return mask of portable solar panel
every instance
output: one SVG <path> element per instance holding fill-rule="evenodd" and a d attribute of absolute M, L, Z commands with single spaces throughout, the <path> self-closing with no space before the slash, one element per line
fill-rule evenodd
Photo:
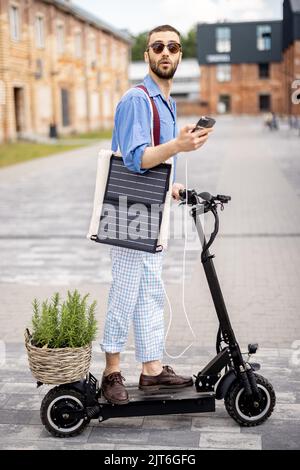
<path fill-rule="evenodd" d="M 93 217 L 88 237 L 96 242 L 124 247 L 154 253 L 164 246 L 157 244 L 161 242 L 160 233 L 161 226 L 166 227 L 164 215 L 168 217 L 168 211 L 163 212 L 169 187 L 172 168 L 172 163 L 162 163 L 142 174 L 132 172 L 125 167 L 123 159 L 113 154 L 109 156 L 109 167 L 105 166 L 104 173 L 107 177 L 105 189 L 99 191 L 100 196 L 98 200 L 97 181 L 96 186 Z M 152 146 L 160 145 L 160 118 L 155 102 L 144 85 L 139 85 L 135 88 L 140 88 L 146 95 L 149 102 L 152 118 L 151 134 Z M 97 174 L 97 180 L 101 181 L 102 174 Z"/>
<path fill-rule="evenodd" d="M 124 247 L 154 253 L 158 250 L 158 241 L 162 218 L 162 214 L 170 179 L 171 165 L 164 163 L 150 169 L 144 174 L 135 173 L 127 169 L 122 158 L 112 155 L 110 160 L 110 164 L 98 233 L 91 238 L 96 242 Z"/>

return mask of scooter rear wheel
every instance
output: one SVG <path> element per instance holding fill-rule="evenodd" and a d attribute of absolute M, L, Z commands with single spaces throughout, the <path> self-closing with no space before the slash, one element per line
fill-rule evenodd
<path fill-rule="evenodd" d="M 276 401 L 275 393 L 273 387 L 267 379 L 260 375 L 254 373 L 259 393 L 259 399 L 254 401 L 252 397 L 247 396 L 242 383 L 238 381 L 234 382 L 225 396 L 225 406 L 228 413 L 236 422 L 242 426 L 247 427 L 256 426 L 261 424 L 267 420 L 271 415 L 274 409 Z"/>
<path fill-rule="evenodd" d="M 53 388 L 47 393 L 42 402 L 40 412 L 41 421 L 48 431 L 55 437 L 72 437 L 78 435 L 83 432 L 90 420 L 82 417 L 72 416 L 72 412 L 83 410 L 85 406 L 84 403 L 84 396 L 79 392 L 63 386 Z"/>

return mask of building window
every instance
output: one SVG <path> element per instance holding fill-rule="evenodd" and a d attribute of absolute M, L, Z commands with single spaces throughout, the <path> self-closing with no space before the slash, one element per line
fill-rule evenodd
<path fill-rule="evenodd" d="M 270 70 L 269 63 L 260 63 L 259 65 L 258 63 L 259 71 L 259 78 L 261 79 L 265 79 L 270 77 Z"/>
<path fill-rule="evenodd" d="M 122 56 L 122 70 L 127 70 L 129 59 L 129 53 L 127 49 L 128 48 L 123 48 L 122 54 L 121 58 Z"/>
<path fill-rule="evenodd" d="M 271 96 L 268 94 L 263 94 L 259 95 L 259 110 L 262 111 L 270 111 L 271 109 Z"/>
<path fill-rule="evenodd" d="M 104 38 L 101 42 L 101 50 L 102 64 L 104 65 L 108 65 L 109 53 L 109 47 L 108 40 Z"/>
<path fill-rule="evenodd" d="M 216 30 L 216 51 L 220 53 L 231 52 L 231 29 L 228 27 L 217 27 Z"/>
<path fill-rule="evenodd" d="M 19 9 L 17 6 L 13 5 L 11 6 L 10 7 L 10 28 L 11 38 L 16 41 L 20 41 L 20 16 Z"/>
<path fill-rule="evenodd" d="M 118 50 L 115 42 L 114 41 L 111 45 L 111 64 L 112 68 L 116 68 L 117 67 L 118 57 Z"/>
<path fill-rule="evenodd" d="M 111 94 L 110 89 L 105 89 L 103 93 L 103 116 L 104 118 L 108 118 L 111 116 L 112 112 Z"/>
<path fill-rule="evenodd" d="M 35 78 L 38 80 L 42 78 L 43 76 L 43 63 L 41 59 L 37 59 L 36 61 L 36 65 Z"/>
<path fill-rule="evenodd" d="M 221 64 L 217 65 L 216 71 L 218 72 L 216 74 L 218 83 L 219 82 L 227 82 L 231 80 L 231 65 L 229 64 Z"/>
<path fill-rule="evenodd" d="M 35 22 L 36 43 L 36 44 L 38 48 L 44 48 L 45 44 L 44 27 L 44 18 L 41 16 L 37 16 Z"/>
<path fill-rule="evenodd" d="M 218 107 L 218 113 L 222 114 L 229 113 L 231 110 L 231 96 L 229 95 L 221 95 L 219 96 Z"/>
<path fill-rule="evenodd" d="M 260 51 L 267 51 L 271 49 L 271 26 L 269 25 L 259 25 L 261 26 L 257 26 L 257 49 Z"/>
<path fill-rule="evenodd" d="M 70 121 L 69 102 L 69 91 L 66 89 L 61 89 L 61 95 L 62 123 L 63 127 L 66 127 L 70 125 Z"/>
<path fill-rule="evenodd" d="M 56 30 L 57 46 L 57 50 L 58 54 L 63 54 L 64 52 L 65 45 L 64 30 L 64 25 L 62 24 L 58 24 Z"/>
<path fill-rule="evenodd" d="M 95 68 L 97 64 L 97 53 L 96 40 L 95 36 L 91 36 L 90 39 L 90 66 L 93 68 Z"/>
<path fill-rule="evenodd" d="M 81 58 L 82 56 L 82 36 L 81 32 L 76 32 L 75 35 L 75 57 L 77 58 Z"/>

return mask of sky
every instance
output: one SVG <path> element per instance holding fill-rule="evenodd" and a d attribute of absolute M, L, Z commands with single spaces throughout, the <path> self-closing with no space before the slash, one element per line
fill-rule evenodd
<path fill-rule="evenodd" d="M 283 0 L 149 0 L 145 1 L 141 0 L 71 0 L 77 5 L 92 13 L 113 26 L 120 29 L 127 29 L 131 33 L 135 35 L 141 32 L 147 31 L 160 24 L 170 24 L 184 34 L 192 28 L 197 22 L 214 22 L 222 20 L 241 21 L 282 19 L 282 6 Z"/>

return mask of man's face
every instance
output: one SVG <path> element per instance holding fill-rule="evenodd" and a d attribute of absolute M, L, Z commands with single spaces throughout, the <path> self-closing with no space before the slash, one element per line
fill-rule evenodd
<path fill-rule="evenodd" d="M 149 65 L 153 73 L 157 75 L 159 78 L 167 80 L 172 79 L 174 75 L 181 60 L 182 54 L 180 50 L 176 54 L 172 54 L 166 46 L 160 54 L 156 54 L 150 46 L 149 51 L 144 53 L 145 60 Z M 180 43 L 180 39 L 178 35 L 174 32 L 165 31 L 167 32 L 158 32 L 152 34 L 149 41 L 149 45 L 159 42 L 163 43 L 166 45 L 170 42 Z"/>

